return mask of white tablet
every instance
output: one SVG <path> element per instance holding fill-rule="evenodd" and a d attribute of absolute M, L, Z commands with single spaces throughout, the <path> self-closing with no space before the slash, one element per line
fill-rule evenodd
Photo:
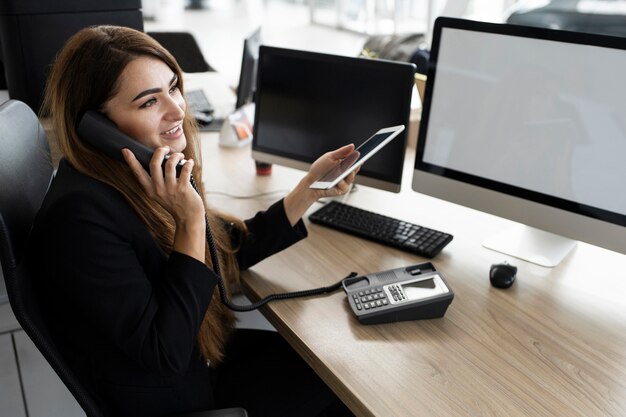
<path fill-rule="evenodd" d="M 317 181 L 310 186 L 310 188 L 319 189 L 329 189 L 333 187 L 387 144 L 406 128 L 404 125 L 398 125 L 381 129 L 359 146 L 336 166 L 324 175 Z"/>

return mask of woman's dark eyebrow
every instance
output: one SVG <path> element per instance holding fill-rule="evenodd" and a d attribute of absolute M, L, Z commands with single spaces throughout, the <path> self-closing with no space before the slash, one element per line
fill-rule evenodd
<path fill-rule="evenodd" d="M 162 88 L 153 88 L 151 89 L 145 90 L 139 93 L 131 102 L 133 102 L 145 96 L 150 94 L 162 92 Z M 170 82 L 170 86 L 171 86 L 176 82 L 178 78 L 176 74 L 174 74 Z"/>

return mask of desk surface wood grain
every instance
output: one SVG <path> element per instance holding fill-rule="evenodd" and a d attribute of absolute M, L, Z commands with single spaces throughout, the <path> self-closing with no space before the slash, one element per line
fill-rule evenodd
<path fill-rule="evenodd" d="M 362 326 L 352 314 L 343 291 L 312 298 L 274 302 L 261 311 L 336 393 L 359 416 L 626 416 L 626 256 L 581 243 L 555 268 L 547 269 L 482 248 L 481 240 L 512 222 L 411 192 L 412 149 L 408 149 L 403 190 L 397 194 L 361 187 L 347 198 L 347 203 L 453 234 L 455 239 L 432 262 L 447 280 L 456 296 L 442 319 Z M 254 299 L 276 292 L 298 290 L 332 284 L 352 271 L 364 274 L 419 263 L 428 260 L 313 224 L 306 221 L 310 237 L 242 273 L 245 292 Z M 206 135 L 202 140 L 204 179 L 211 206 L 247 218 L 282 196 L 301 179 L 303 172 L 274 165 L 271 177 L 256 177 L 249 147 L 231 149 L 218 147 L 216 136 Z M 488 278 L 489 265 L 503 260 L 518 266 L 518 279 L 511 289 L 500 290 L 490 286 Z M 245 200 L 210 193 L 215 190 L 244 196 L 278 190 L 285 191 L 269 196 Z"/>

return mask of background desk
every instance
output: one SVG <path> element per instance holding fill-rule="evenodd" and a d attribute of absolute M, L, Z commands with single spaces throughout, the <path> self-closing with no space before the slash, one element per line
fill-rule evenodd
<path fill-rule="evenodd" d="M 397 194 L 361 187 L 346 200 L 350 204 L 454 234 L 455 238 L 433 262 L 456 294 L 443 319 L 366 326 L 359 324 L 350 311 L 343 292 L 307 299 L 274 302 L 262 310 L 266 317 L 358 416 L 470 416 L 487 415 L 516 416 L 626 416 L 626 256 L 581 243 L 556 269 L 546 269 L 482 248 L 480 241 L 511 222 L 425 196 L 410 191 L 414 149 L 408 149 L 402 193 Z M 310 237 L 243 273 L 244 291 L 253 300 L 273 292 L 297 290 L 327 285 L 354 271 L 363 274 L 418 263 L 427 260 L 310 223 L 305 217 Z M 257 177 L 249 148 L 219 148 L 216 134 L 205 134 L 202 139 L 204 180 L 211 206 L 245 218 L 270 205 L 293 187 L 305 173 L 275 165 L 270 177 Z M 518 281 L 508 290 L 499 290 L 489 286 L 488 266 L 505 260 L 518 266 Z M 283 193 L 244 201 L 210 193 L 214 190 L 243 196 L 283 189 Z"/>

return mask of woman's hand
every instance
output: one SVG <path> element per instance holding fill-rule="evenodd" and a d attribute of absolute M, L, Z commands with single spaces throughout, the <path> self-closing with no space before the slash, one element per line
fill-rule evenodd
<path fill-rule="evenodd" d="M 343 195 L 349 191 L 350 186 L 353 182 L 358 171 L 358 168 L 333 187 L 327 190 L 314 189 L 310 189 L 309 186 L 322 177 L 322 176 L 335 167 L 355 149 L 354 144 L 350 144 L 333 151 L 325 153 L 313 163 L 309 171 L 296 187 L 285 197 L 284 202 L 285 210 L 288 218 L 291 224 L 295 225 L 313 203 L 320 198 Z"/>
<path fill-rule="evenodd" d="M 185 156 L 181 153 L 172 153 L 162 169 L 162 163 L 169 151 L 169 147 L 159 147 L 155 151 L 150 162 L 150 174 L 144 169 L 131 151 L 127 149 L 122 150 L 125 159 L 135 176 L 146 193 L 172 215 L 176 224 L 176 232 L 174 244 L 174 250 L 186 254 L 204 262 L 205 219 L 204 221 L 205 207 L 201 197 L 190 184 L 191 175 L 194 164 L 194 160 L 186 160 L 180 172 L 180 176 L 176 178 L 176 166 Z"/>

